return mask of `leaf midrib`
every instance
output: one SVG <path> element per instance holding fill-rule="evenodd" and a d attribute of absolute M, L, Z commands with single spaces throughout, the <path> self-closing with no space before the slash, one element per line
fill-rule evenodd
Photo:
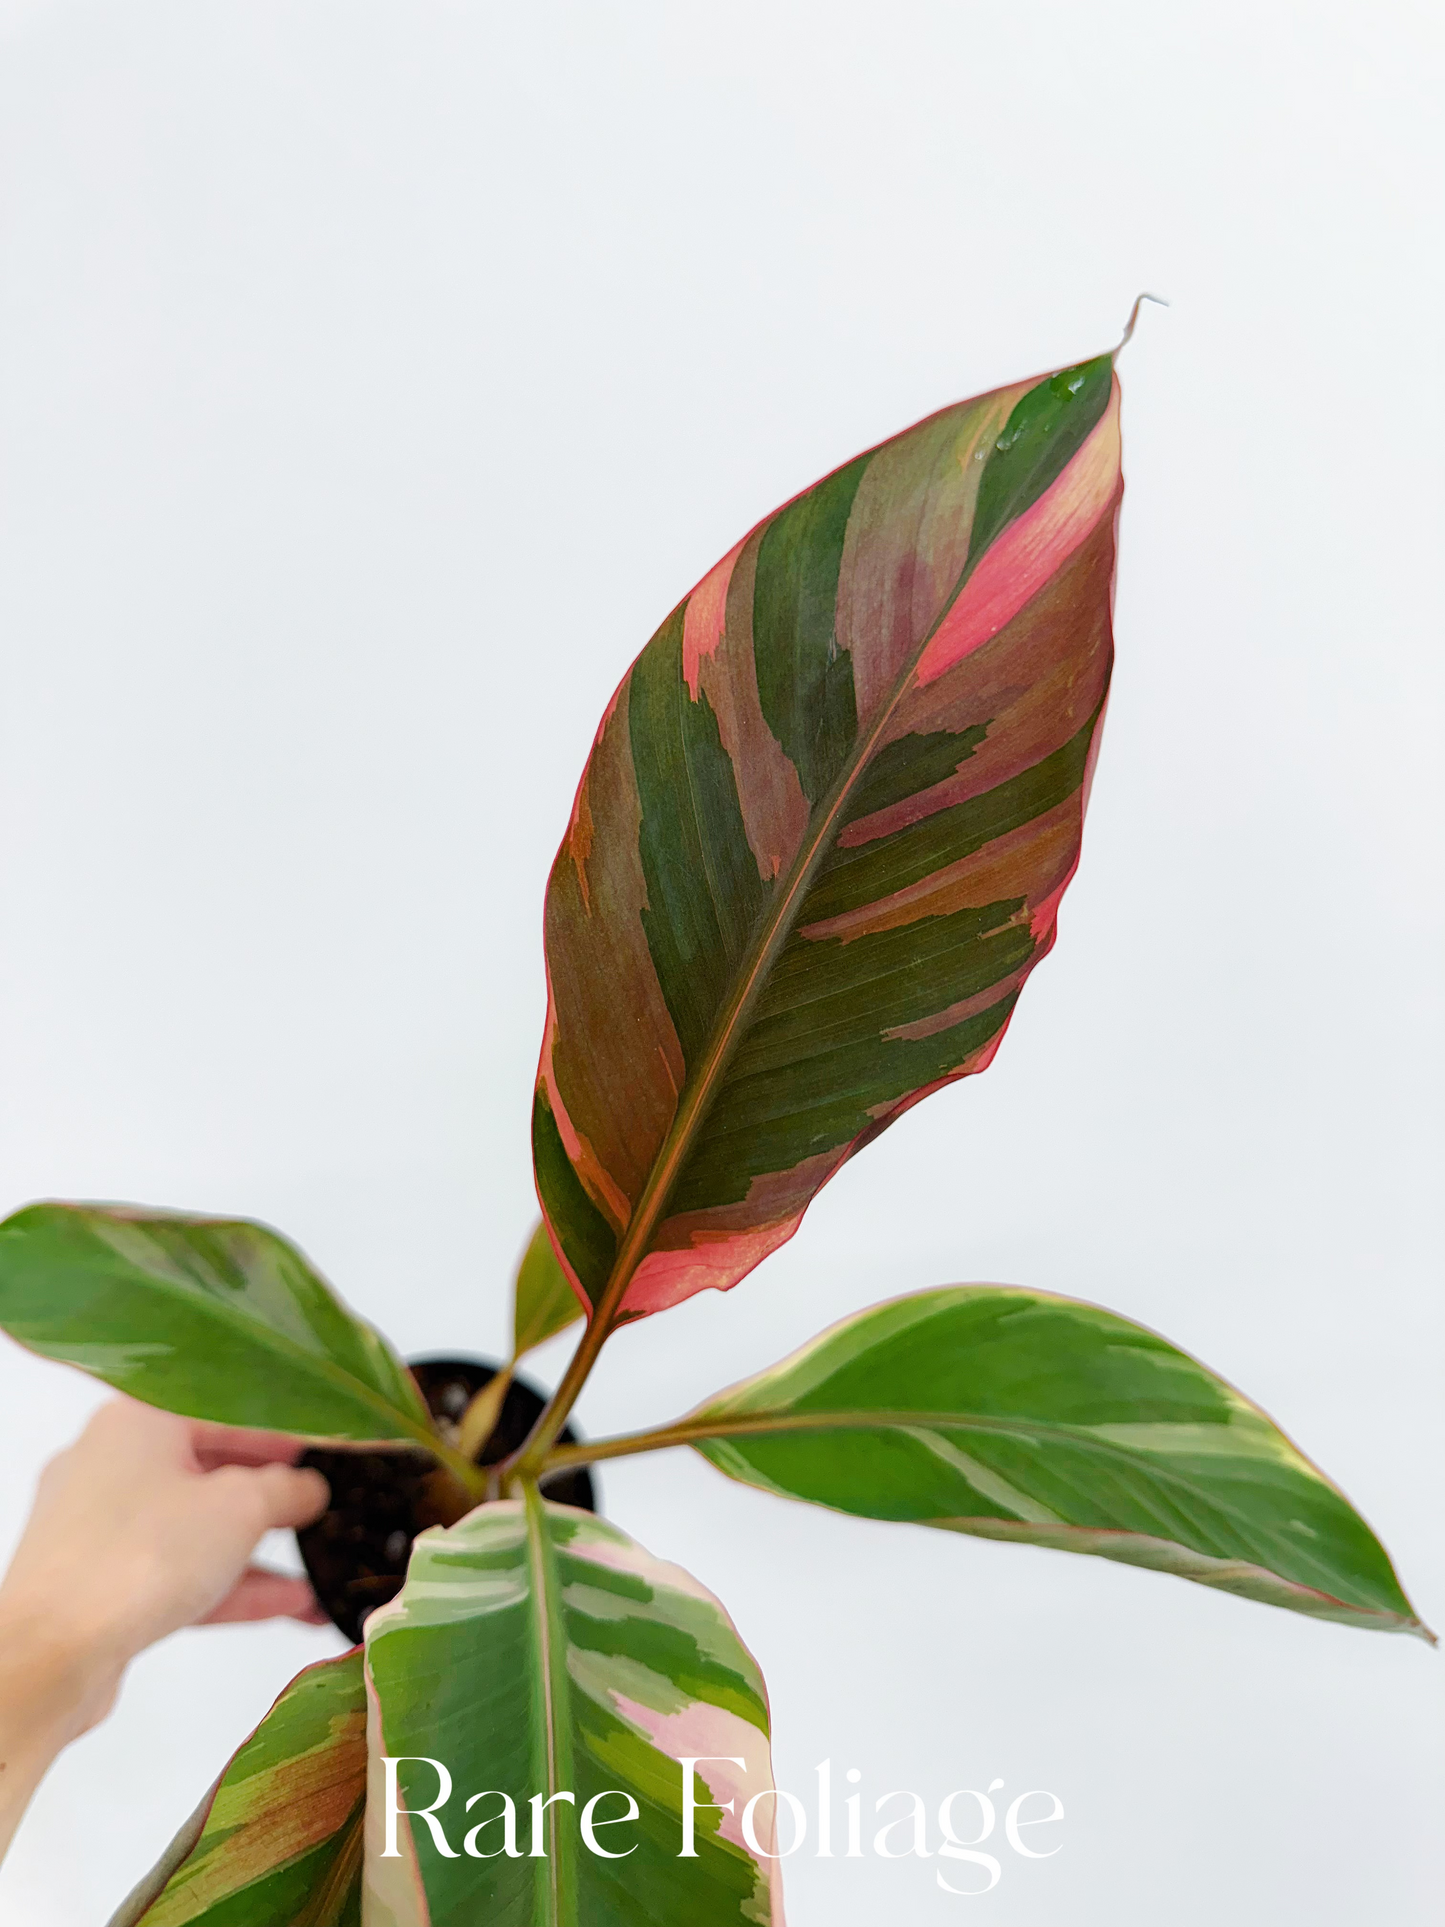
<path fill-rule="evenodd" d="M 595 1441 L 578 1448 L 565 1448 L 556 1458 L 564 1465 L 680 1445 L 699 1446 L 713 1439 L 809 1431 L 816 1432 L 876 1430 L 917 1431 L 971 1431 L 1031 1443 L 1039 1434 L 1069 1442 L 1136 1470 L 1145 1470 L 1165 1484 L 1206 1504 L 1211 1510 L 1244 1526 L 1249 1516 L 1197 1484 L 1163 1455 L 1100 1437 L 1092 1429 L 1055 1420 L 1015 1418 L 971 1413 L 865 1409 L 818 1413 L 774 1412 L 700 1417 L 648 1432 Z M 1320 1478 L 1321 1486 L 1333 1491 L 1327 1480 Z"/>
<path fill-rule="evenodd" d="M 857 1411 L 822 1414 L 739 1415 L 736 1419 L 685 1424 L 673 1430 L 691 1434 L 675 1441 L 696 1446 L 711 1438 L 805 1431 L 888 1429 L 902 1431 L 969 1431 L 1030 1443 L 1030 1435 L 1044 1433 L 1136 1470 L 1146 1470 L 1165 1487 L 1199 1502 L 1238 1528 L 1253 1528 L 1249 1513 L 1194 1481 L 1165 1455 L 1100 1437 L 1091 1428 L 1049 1420 L 1012 1419 L 975 1414 Z M 1354 1610 L 1381 1611 L 1400 1617 L 1393 1609 L 1340 1600 Z M 1285 1584 L 1324 1591 L 1281 1573 L 1272 1573 Z M 1112 1529 L 1132 1537 L 1157 1537 L 1124 1527 Z M 1326 1479 L 1315 1474 L 1324 1490 L 1335 1490 Z M 1026 1527 L 1039 1523 L 1020 1518 L 1016 1522 Z M 1068 1519 L 1058 1522 L 1066 1529 L 1088 1529 L 1071 1527 Z M 1269 1455 L 1265 1462 L 1288 1464 Z M 1175 1536 L 1171 1541 L 1195 1552 Z M 1258 1454 L 1241 1454 L 1242 1458 L 1260 1459 Z"/>
<path fill-rule="evenodd" d="M 337 1927 L 346 1906 L 361 1883 L 363 1871 L 363 1834 L 366 1806 L 366 1795 L 364 1789 L 341 1830 L 340 1843 L 325 1877 L 313 1890 L 291 1927 Z"/>
<path fill-rule="evenodd" d="M 537 1652 L 544 1748 L 545 1798 L 564 1790 L 560 1757 L 568 1750 L 563 1730 L 569 1686 L 565 1669 L 555 1667 L 553 1595 L 556 1588 L 555 1560 L 547 1528 L 545 1504 L 536 1486 L 529 1482 L 524 1488 L 526 1543 L 534 1637 Z M 543 1842 L 550 1832 L 551 1852 L 545 1853 L 543 1874 L 547 1912 L 539 1927 L 564 1927 L 577 1919 L 575 1883 L 569 1911 L 564 1917 L 562 1885 L 562 1828 L 557 1810 L 548 1804 L 543 1810 Z"/>
<path fill-rule="evenodd" d="M 605 1330 L 622 1306 L 628 1286 L 665 1212 L 668 1197 L 681 1172 L 777 956 L 794 929 L 810 884 L 842 825 L 845 807 L 858 776 L 868 767 L 880 739 L 912 681 L 923 654 L 955 602 L 977 558 L 968 559 L 936 616 L 896 677 L 866 734 L 858 739 L 828 792 L 815 810 L 792 864 L 760 917 L 758 927 L 733 976 L 733 987 L 715 1021 L 697 1071 L 687 1077 L 674 1118 L 622 1235 L 611 1272 L 596 1305 L 595 1320 Z"/>
<path fill-rule="evenodd" d="M 928 1411 L 899 1408 L 857 1408 L 815 1413 L 788 1411 L 703 1414 L 654 1431 L 628 1434 L 561 1449 L 553 1455 L 557 1467 L 605 1457 L 625 1456 L 664 1445 L 693 1444 L 705 1438 L 795 1430 L 916 1429 L 950 1429 L 999 1431 L 1015 1437 L 1040 1432 L 1067 1437 L 1127 1459 L 1145 1455 L 1147 1449 L 1101 1438 L 1092 1427 L 1048 1419 L 951 1411 Z"/>

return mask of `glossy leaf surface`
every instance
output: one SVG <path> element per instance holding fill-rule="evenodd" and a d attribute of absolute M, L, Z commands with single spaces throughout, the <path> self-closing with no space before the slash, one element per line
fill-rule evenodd
<path fill-rule="evenodd" d="M 366 1774 L 366 1704 L 360 1649 L 307 1668 L 288 1686 L 264 1721 L 235 1755 L 216 1787 L 155 1870 L 113 1917 L 110 1927 L 359 1927 Z"/>
<path fill-rule="evenodd" d="M 518 1358 L 575 1322 L 584 1310 L 570 1281 L 555 1255 L 545 1224 L 539 1223 L 531 1238 L 518 1270 L 514 1292 L 513 1358 Z"/>
<path fill-rule="evenodd" d="M 518 1927 L 652 1927 L 659 1922 L 757 1927 L 781 1920 L 768 1877 L 739 1832 L 744 1803 L 771 1786 L 767 1700 L 758 1670 L 719 1603 L 685 1573 L 652 1557 L 615 1528 L 587 1513 L 543 1503 L 533 1492 L 526 1499 L 483 1506 L 450 1530 L 430 1530 L 416 1541 L 405 1589 L 367 1621 L 366 1653 L 372 1697 L 372 1777 L 365 1873 L 368 1927 L 470 1927 L 481 1920 L 516 1923 Z M 436 1814 L 454 1858 L 443 1855 L 424 1819 L 399 1822 L 400 1858 L 385 1858 L 383 1754 L 443 1761 L 452 1778 L 452 1797 Z M 696 1857 L 680 1858 L 683 1756 L 730 1755 L 696 1770 Z M 401 1768 L 405 1805 L 428 1806 L 441 1790 L 434 1767 Z M 532 1858 L 531 1800 L 562 1790 L 576 1797 L 543 1810 L 557 1822 L 537 1835 L 546 1852 Z M 588 1801 L 616 1789 L 593 1810 L 594 1836 L 616 1859 L 589 1851 L 578 1833 Z M 504 1794 L 517 1813 L 516 1858 L 505 1852 Z M 754 1812 L 755 1837 L 771 1846 L 771 1797 Z M 629 1794 L 639 1818 L 609 1828 L 628 1811 Z M 700 1803 L 731 1800 L 731 1815 Z"/>
<path fill-rule="evenodd" d="M 568 1264 L 593 1305 L 608 1286 L 631 1317 L 737 1281 L 795 1229 L 809 1200 L 848 1155 L 924 1094 L 990 1063 L 1027 975 L 1053 944 L 1058 902 L 1074 870 L 1110 671 L 1115 522 L 1121 492 L 1118 388 L 1107 356 L 946 409 L 834 472 L 752 530 L 668 617 L 617 690 L 600 727 L 549 882 L 545 923 L 550 1002 L 533 1116 L 539 1196 Z"/>
<path fill-rule="evenodd" d="M 1101 1556 L 1166 1572 L 1314 1616 L 1364 1627 L 1423 1632 L 1379 1541 L 1337 1488 L 1259 1410 L 1207 1369 L 1154 1334 L 1096 1307 L 1040 1293 L 981 1286 L 935 1290 L 895 1300 L 842 1322 L 788 1359 L 713 1400 L 674 1429 L 722 1471 L 742 1482 L 851 1513 Z"/>
<path fill-rule="evenodd" d="M 319 1438 L 362 1440 L 431 1438 L 429 1418 L 409 1373 L 376 1332 L 349 1311 L 293 1245 L 263 1225 L 122 1207 L 46 1203 L 25 1208 L 0 1225 L 0 1327 L 33 1352 L 80 1367 L 133 1397 L 192 1417 Z"/>

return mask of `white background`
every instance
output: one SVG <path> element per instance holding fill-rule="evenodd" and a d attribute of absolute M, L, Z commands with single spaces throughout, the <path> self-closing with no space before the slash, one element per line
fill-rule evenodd
<path fill-rule="evenodd" d="M 728 1298 L 708 1295 L 617 1340 L 580 1408 L 591 1431 L 665 1418 L 872 1299 L 952 1280 L 1024 1282 L 1097 1300 L 1166 1332 L 1259 1399 L 1362 1506 L 1427 1619 L 1445 1621 L 1441 1449 L 1441 242 L 1441 17 L 1428 3 L 812 1 L 529 4 L 11 3 L 0 27 L 1 902 L 0 1207 L 52 1194 L 251 1214 L 283 1227 L 403 1349 L 502 1347 L 508 1271 L 533 1219 L 525 1122 L 544 1000 L 538 927 L 544 878 L 598 714 L 629 659 L 684 590 L 764 511 L 858 449 L 951 399 L 1107 348 L 1141 287 L 1164 293 L 1123 360 L 1127 465 L 1115 692 L 1079 878 L 995 1068 L 916 1109 L 819 1199 L 797 1240 Z M 864 1790 L 1049 1787 L 1064 1801 L 1063 1850 L 973 1901 L 939 1893 L 931 1862 L 790 1862 L 793 1926 L 986 1916 L 1009 1927 L 1434 1920 L 1442 1879 L 1442 1661 L 1417 1642 L 1336 1628 L 1104 1562 L 854 1522 L 751 1494 L 677 1453 L 603 1473 L 608 1514 L 721 1594 L 770 1679 L 781 1783 L 807 1793 L 818 1758 L 863 1769 Z M 117 1715 L 54 1769 L 0 1879 L 0 1910 L 14 1927 L 97 1927 L 294 1670 L 338 1644 L 330 1633 L 276 1627 L 182 1634 L 136 1665 Z M 97 1399 L 84 1379 L 0 1346 L 0 1551 L 19 1529 L 34 1473 Z"/>

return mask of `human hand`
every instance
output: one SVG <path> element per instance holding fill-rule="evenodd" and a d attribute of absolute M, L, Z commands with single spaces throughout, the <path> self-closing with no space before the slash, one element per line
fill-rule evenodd
<path fill-rule="evenodd" d="M 291 1463 L 303 1448 L 296 1439 L 193 1421 L 121 1397 L 99 1408 L 77 1442 L 52 1460 L 41 1475 L 32 1514 L 0 1591 L 0 1854 L 30 1793 L 56 1752 L 107 1714 L 127 1663 L 146 1647 L 184 1625 L 284 1616 L 324 1622 L 307 1581 L 250 1567 L 247 1561 L 267 1529 L 304 1525 L 320 1515 L 329 1497 L 322 1475 Z"/>

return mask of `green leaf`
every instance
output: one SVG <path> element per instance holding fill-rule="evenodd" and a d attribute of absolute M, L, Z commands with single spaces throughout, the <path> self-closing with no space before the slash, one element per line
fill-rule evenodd
<path fill-rule="evenodd" d="M 514 1285 L 513 1346 L 511 1361 L 473 1397 L 457 1429 L 456 1448 L 469 1460 L 477 1457 L 493 1434 L 512 1384 L 516 1363 L 521 1356 L 582 1317 L 582 1307 L 568 1277 L 556 1259 L 545 1225 L 539 1222 L 523 1256 Z"/>
<path fill-rule="evenodd" d="M 857 1515 L 1102 1556 L 1166 1572 L 1309 1615 L 1368 1628 L 1427 1633 L 1403 1592 L 1383 1547 L 1344 1496 L 1262 1412 L 1203 1366 L 1156 1335 L 1099 1308 L 1042 1293 L 981 1286 L 940 1289 L 900 1298 L 843 1321 L 779 1364 L 728 1391 L 653 1439 L 689 1443 L 731 1479 Z"/>
<path fill-rule="evenodd" d="M 366 1858 L 367 1919 L 394 1927 L 464 1927 L 493 1919 L 530 1927 L 764 1926 L 781 1915 L 768 1869 L 746 1846 L 739 1828 L 745 1803 L 772 1786 L 767 1703 L 757 1668 L 718 1602 L 683 1571 L 657 1561 L 618 1530 L 587 1513 L 544 1503 L 531 1488 L 524 1500 L 484 1505 L 451 1529 L 427 1531 L 416 1540 L 404 1591 L 367 1620 L 366 1655 L 375 1708 Z M 417 1810 L 445 1791 L 431 1759 L 446 1766 L 453 1791 L 434 1816 L 453 1858 L 444 1856 L 425 1819 L 398 1822 L 398 1859 L 384 1857 L 386 1800 L 381 1755 L 412 1761 L 399 1769 L 402 1804 Z M 696 1857 L 682 1858 L 683 1756 L 719 1756 L 694 1770 Z M 563 1791 L 576 1798 L 545 1808 L 533 1858 L 531 1801 Z M 595 1839 L 620 1859 L 589 1851 L 579 1830 L 589 1802 L 610 1792 L 592 1812 Z M 756 1839 L 770 1849 L 773 1800 L 766 1797 L 752 1815 Z M 515 1858 L 506 1853 L 504 1797 L 516 1812 Z M 731 1815 L 702 1803 L 733 1800 Z M 637 1819 L 608 1829 L 634 1805 Z"/>
<path fill-rule="evenodd" d="M 323 1439 L 366 1441 L 413 1439 L 437 1449 L 426 1408 L 408 1371 L 379 1335 L 346 1308 L 296 1248 L 267 1227 L 247 1221 L 192 1217 L 128 1207 L 47 1203 L 26 1207 L 0 1225 L 0 1327 L 36 1353 L 79 1367 L 134 1397 L 189 1416 Z"/>
<path fill-rule="evenodd" d="M 307 1668 L 288 1686 L 159 1863 L 114 1915 L 108 1927 L 360 1927 L 363 1832 L 367 1778 L 366 1701 L 360 1649 Z"/>
<path fill-rule="evenodd" d="M 632 666 L 602 721 L 548 885 L 545 926 L 550 998 L 534 1110 L 534 1163 L 544 1211 L 568 1270 L 605 1323 L 665 1308 L 706 1287 L 729 1288 L 794 1231 L 816 1191 L 853 1154 L 922 1096 L 991 1062 L 1027 976 L 1053 945 L 1059 901 L 1075 869 L 1112 662 L 1111 604 L 1120 480 L 1119 399 L 1109 355 L 948 408 L 837 470 L 758 525 L 672 612 Z"/>
<path fill-rule="evenodd" d="M 583 1308 L 565 1271 L 557 1260 L 545 1224 L 538 1223 L 520 1264 L 515 1284 L 513 1358 L 516 1359 L 581 1318 Z"/>

